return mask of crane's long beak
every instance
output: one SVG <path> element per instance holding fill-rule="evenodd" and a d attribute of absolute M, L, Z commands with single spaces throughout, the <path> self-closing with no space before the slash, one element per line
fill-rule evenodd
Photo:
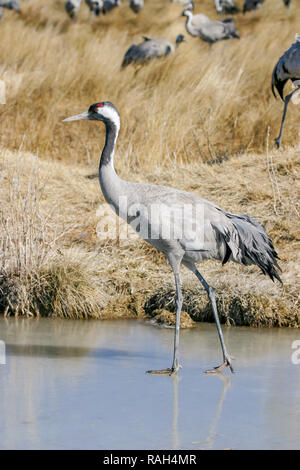
<path fill-rule="evenodd" d="M 87 120 L 89 119 L 89 115 L 88 111 L 86 111 L 80 114 L 69 117 L 64 119 L 62 122 L 76 121 L 79 120 Z"/>

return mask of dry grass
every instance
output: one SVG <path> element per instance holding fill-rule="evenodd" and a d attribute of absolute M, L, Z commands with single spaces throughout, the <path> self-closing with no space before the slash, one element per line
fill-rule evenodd
<path fill-rule="evenodd" d="M 63 0 L 23 0 L 23 18 L 7 12 L 1 24 L 0 76 L 7 82 L 7 106 L 3 109 L 0 126 L 2 146 L 17 150 L 23 141 L 23 149 L 48 158 L 60 159 L 73 163 L 95 161 L 103 130 L 100 126 L 84 123 L 68 126 L 61 123 L 62 118 L 87 108 L 91 103 L 106 99 L 111 101 L 120 109 L 122 122 L 119 149 L 122 159 L 118 167 L 129 166 L 133 169 L 177 162 L 190 162 L 202 160 L 219 160 L 233 153 L 264 150 L 267 127 L 270 126 L 272 139 L 278 132 L 283 103 L 274 99 L 270 89 L 271 71 L 279 57 L 291 44 L 298 29 L 297 16 L 300 0 L 294 0 L 289 15 L 280 0 L 268 1 L 257 13 L 235 16 L 235 22 L 242 39 L 218 43 L 211 47 L 196 38 L 187 37 L 188 43 L 181 46 L 176 53 L 137 70 L 133 66 L 121 71 L 120 67 L 125 51 L 133 41 L 139 41 L 142 34 L 163 37 L 174 41 L 177 34 L 185 31 L 180 5 L 161 0 L 148 1 L 142 14 L 136 17 L 125 4 L 107 16 L 87 22 L 88 11 L 83 3 L 77 24 L 71 24 L 63 10 Z M 292 104 L 283 140 L 285 144 L 298 145 L 298 120 Z M 212 1 L 196 1 L 196 12 L 202 11 L 217 19 Z"/>
<path fill-rule="evenodd" d="M 174 312 L 174 283 L 171 271 L 163 256 L 139 239 L 119 240 L 111 239 L 99 240 L 96 235 L 96 225 L 104 219 L 98 215 L 103 202 L 97 179 L 89 179 L 90 169 L 83 165 L 71 165 L 32 158 L 30 154 L 1 151 L 0 155 L 2 164 L 1 221 L 7 223 L 10 219 L 7 214 L 13 214 L 17 222 L 9 232 L 20 248 L 16 252 L 15 245 L 6 243 L 6 267 L 1 276 L 1 310 L 7 314 L 30 314 L 53 315 L 76 318 L 132 318 L 155 315 L 154 310 L 163 309 Z M 222 268 L 219 262 L 208 262 L 200 266 L 202 274 L 216 289 L 222 322 L 239 325 L 296 326 L 300 324 L 299 270 L 300 254 L 299 214 L 300 178 L 299 152 L 291 151 L 277 155 L 273 170 L 277 186 L 276 197 L 280 196 L 274 211 L 274 195 L 265 157 L 253 154 L 236 157 L 217 165 L 203 163 L 183 165 L 179 168 L 158 169 L 147 176 L 140 172 L 135 175 L 135 181 L 162 182 L 200 194 L 235 212 L 246 212 L 258 218 L 267 228 L 274 240 L 281 259 L 283 287 L 270 281 L 254 267 L 247 268 L 230 263 Z M 183 268 L 184 309 L 194 320 L 212 321 L 212 313 L 207 297 L 193 276 Z M 32 244 L 27 262 L 22 254 L 28 239 Z M 156 320 L 172 324 L 173 315 L 160 315 Z M 116 217 L 109 211 L 104 222 L 112 226 Z M 30 204 L 25 205 L 30 185 L 35 196 Z M 9 198 L 16 186 L 15 176 L 19 171 L 17 197 Z M 45 257 L 40 259 L 38 253 L 47 246 Z M 130 179 L 129 172 L 124 171 L 123 176 Z M 28 218 L 32 223 L 28 233 Z M 33 179 L 37 186 L 28 184 Z"/>
<path fill-rule="evenodd" d="M 96 173 L 97 162 L 104 135 L 103 127 L 94 123 L 61 124 L 62 118 L 84 110 L 93 102 L 108 99 L 117 106 L 121 114 L 121 130 L 116 159 L 118 172 L 126 179 L 165 184 L 195 192 L 232 212 L 249 214 L 262 222 L 273 239 L 281 258 L 284 287 L 273 284 L 255 269 L 209 262 L 201 266 L 202 273 L 217 290 L 219 307 L 223 321 L 236 324 L 299 326 L 300 168 L 297 109 L 291 105 L 285 131 L 283 150 L 266 152 L 266 141 L 269 127 L 271 141 L 279 129 L 282 104 L 274 99 L 269 88 L 272 69 L 280 54 L 289 47 L 297 30 L 296 13 L 300 0 L 294 0 L 289 15 L 279 0 L 268 1 L 257 13 L 235 16 L 235 22 L 242 39 L 215 44 L 211 49 L 199 40 L 190 37 L 173 55 L 137 69 L 130 67 L 121 71 L 120 66 L 125 50 L 143 34 L 163 37 L 174 41 L 177 34 L 185 30 L 180 5 L 156 0 L 147 3 L 142 14 L 137 17 L 124 5 L 103 18 L 87 21 L 88 12 L 83 3 L 77 24 L 73 24 L 65 17 L 61 1 L 24 0 L 22 19 L 7 11 L 1 23 L 0 76 L 7 86 L 7 106 L 0 106 L 1 224 L 1 245 L 0 310 L 6 314 L 49 315 L 106 318 L 140 317 L 157 309 L 174 310 L 172 274 L 163 257 L 140 240 L 125 240 L 120 244 L 115 240 L 99 241 L 96 234 L 97 208 L 103 201 L 97 179 L 87 178 Z M 184 271 L 185 309 L 195 319 L 212 320 L 207 299 L 190 273 Z M 196 12 L 203 11 L 216 19 L 213 2 L 196 2 Z M 107 222 L 113 221 L 113 215 L 107 214 Z"/>

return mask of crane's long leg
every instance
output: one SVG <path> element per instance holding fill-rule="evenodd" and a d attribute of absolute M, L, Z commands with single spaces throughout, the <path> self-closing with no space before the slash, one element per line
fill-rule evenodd
<path fill-rule="evenodd" d="M 279 136 L 275 139 L 275 145 L 279 148 L 281 144 L 283 129 L 287 111 L 287 107 L 289 103 L 290 100 L 295 93 L 300 91 L 300 88 L 296 88 L 295 90 L 285 97 L 284 104 L 285 102 L 284 107 L 283 114 L 281 124 Z"/>
<path fill-rule="evenodd" d="M 146 372 L 149 374 L 167 374 L 172 375 L 177 374 L 180 367 L 178 358 L 179 352 L 179 345 L 180 323 L 181 314 L 183 299 L 180 280 L 179 271 L 181 260 L 177 259 L 175 260 L 169 260 L 174 273 L 176 288 L 176 321 L 174 339 L 173 362 L 171 368 L 160 370 L 150 370 Z"/>
<path fill-rule="evenodd" d="M 219 372 L 229 365 L 231 372 L 235 372 L 234 371 L 229 354 L 227 352 L 219 319 L 216 302 L 215 295 L 215 290 L 211 287 L 208 284 L 197 269 L 195 265 L 188 263 L 184 262 L 184 265 L 194 272 L 197 277 L 205 289 L 209 298 L 211 302 L 213 312 L 215 320 L 220 341 L 222 349 L 223 355 L 223 362 L 221 365 L 214 368 L 205 372 L 208 373 L 214 373 Z"/>

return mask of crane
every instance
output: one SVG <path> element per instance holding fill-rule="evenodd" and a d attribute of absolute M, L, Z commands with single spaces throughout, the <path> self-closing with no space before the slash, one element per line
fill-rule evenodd
<path fill-rule="evenodd" d="M 239 38 L 239 36 L 236 30 L 232 19 L 228 18 L 221 21 L 214 21 L 209 19 L 206 15 L 202 14 L 193 15 L 192 11 L 189 9 L 183 10 L 182 16 L 187 16 L 186 23 L 186 29 L 189 34 L 193 36 L 198 36 L 203 40 L 211 44 L 224 39 Z"/>
<path fill-rule="evenodd" d="M 92 13 L 96 16 L 99 16 L 103 7 L 103 1 L 101 0 L 85 0 L 85 2 L 89 8 L 91 13 Z"/>
<path fill-rule="evenodd" d="M 21 12 L 20 5 L 18 0 L 0 0 L 0 4 L 1 14 L 2 12 L 2 8 L 13 10 L 20 14 Z"/>
<path fill-rule="evenodd" d="M 125 54 L 122 64 L 122 69 L 131 63 L 138 63 L 140 64 L 145 63 L 154 58 L 165 56 L 174 51 L 174 46 L 168 41 L 164 39 L 158 38 L 150 38 L 146 36 L 143 36 L 144 41 L 138 44 L 132 44 Z M 176 38 L 176 46 L 185 41 L 183 34 L 179 34 Z"/>
<path fill-rule="evenodd" d="M 273 93 L 276 99 L 275 87 L 284 103 L 284 107 L 279 136 L 275 139 L 275 143 L 278 149 L 281 144 L 283 129 L 289 102 L 293 96 L 299 93 L 300 89 L 300 36 L 296 35 L 296 42 L 282 55 L 273 69 L 271 85 Z M 288 80 L 291 80 L 293 84 L 296 88 L 283 99 L 283 92 L 285 85 Z"/>
<path fill-rule="evenodd" d="M 235 4 L 233 0 L 214 0 L 216 9 L 218 13 L 222 15 L 229 14 L 234 14 L 239 12 L 239 9 Z"/>
<path fill-rule="evenodd" d="M 137 14 L 138 13 L 143 9 L 144 5 L 144 0 L 130 0 L 130 4 L 129 5 L 132 11 Z"/>
<path fill-rule="evenodd" d="M 102 13 L 105 14 L 108 12 L 109 12 L 115 8 L 121 5 L 121 0 L 104 0 L 102 9 Z"/>
<path fill-rule="evenodd" d="M 72 20 L 75 21 L 79 11 L 81 3 L 81 0 L 69 0 L 65 2 L 64 6 L 67 13 Z"/>
<path fill-rule="evenodd" d="M 211 303 L 223 354 L 223 361 L 221 365 L 207 371 L 212 373 L 220 371 L 228 366 L 233 373 L 232 360 L 226 349 L 217 309 L 215 291 L 206 281 L 197 269 L 196 264 L 209 259 L 219 260 L 224 264 L 230 260 L 245 265 L 255 264 L 272 279 L 281 280 L 275 268 L 280 269 L 277 262 L 278 257 L 271 240 L 263 228 L 258 222 L 247 215 L 237 215 L 226 212 L 213 203 L 194 194 L 166 186 L 125 181 L 118 176 L 114 167 L 114 153 L 120 127 L 120 117 L 117 109 L 111 102 L 105 101 L 93 104 L 83 113 L 64 119 L 66 121 L 90 120 L 104 122 L 106 130 L 106 137 L 99 164 L 99 179 L 101 190 L 107 202 L 116 213 L 135 229 L 139 236 L 165 255 L 173 271 L 176 288 L 176 321 L 174 338 L 173 359 L 171 368 L 147 371 L 152 374 L 177 374 L 179 367 L 179 345 L 180 319 L 183 300 L 180 278 L 180 268 L 182 264 L 194 273 L 206 291 Z"/>

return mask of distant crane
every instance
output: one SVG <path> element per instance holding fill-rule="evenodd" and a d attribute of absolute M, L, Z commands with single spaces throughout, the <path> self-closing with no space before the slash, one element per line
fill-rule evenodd
<path fill-rule="evenodd" d="M 144 5 L 144 0 L 130 0 L 130 4 L 129 5 L 132 11 L 137 14 L 138 13 L 143 9 Z"/>
<path fill-rule="evenodd" d="M 18 0 L 0 0 L 0 10 L 1 8 L 0 17 L 1 19 L 2 15 L 2 8 L 13 10 L 20 14 L 21 12 L 20 5 Z"/>
<path fill-rule="evenodd" d="M 99 16 L 103 7 L 103 1 L 101 0 L 85 0 L 85 2 L 89 8 L 91 13 L 92 13 L 96 16 Z"/>
<path fill-rule="evenodd" d="M 244 14 L 249 11 L 258 9 L 265 0 L 245 0 L 243 8 L 243 12 Z M 284 5 L 288 8 L 290 6 L 291 2 L 291 0 L 283 0 Z"/>
<path fill-rule="evenodd" d="M 255 10 L 260 7 L 262 3 L 264 3 L 265 0 L 245 0 L 243 8 L 243 12 L 244 14 L 249 11 Z"/>
<path fill-rule="evenodd" d="M 103 14 L 105 14 L 108 12 L 109 12 L 115 8 L 121 5 L 121 0 L 104 0 L 102 10 Z"/>
<path fill-rule="evenodd" d="M 154 58 L 165 56 L 169 54 L 174 51 L 174 46 L 168 41 L 164 39 L 158 38 L 151 38 L 143 36 L 144 42 L 137 44 L 132 44 L 125 54 L 122 64 L 123 68 L 128 65 L 132 63 L 138 63 L 140 64 L 145 63 Z M 176 38 L 176 46 L 185 41 L 183 34 L 179 34 Z"/>
<path fill-rule="evenodd" d="M 197 36 L 210 44 L 214 43 L 221 40 L 235 38 L 240 38 L 236 30 L 232 18 L 225 19 L 222 21 L 213 21 L 209 19 L 206 15 L 202 14 L 193 15 L 192 11 L 189 9 L 185 9 L 181 16 L 187 16 L 186 25 L 186 29 L 189 34 L 193 36 Z"/>
<path fill-rule="evenodd" d="M 233 0 L 214 0 L 216 9 L 219 14 L 223 15 L 230 14 L 234 14 L 239 12 L 239 9 L 235 4 Z"/>
<path fill-rule="evenodd" d="M 230 260 L 245 265 L 255 264 L 272 279 L 281 280 L 275 268 L 279 268 L 277 261 L 277 254 L 270 239 L 264 229 L 258 222 L 247 215 L 234 215 L 223 210 L 213 203 L 201 198 L 194 194 L 164 186 L 131 182 L 120 179 L 114 169 L 114 152 L 120 126 L 120 116 L 114 105 L 109 102 L 102 102 L 91 105 L 87 112 L 64 119 L 64 121 L 91 120 L 104 122 L 106 129 L 106 137 L 99 164 L 99 180 L 104 197 L 116 213 L 135 229 L 141 237 L 165 255 L 170 264 L 174 274 L 176 289 L 176 320 L 172 368 L 150 371 L 149 373 L 176 375 L 180 367 L 178 358 L 179 346 L 180 319 L 183 300 L 180 278 L 180 269 L 181 263 L 194 273 L 206 291 L 211 303 L 223 354 L 223 363 L 207 372 L 218 372 L 229 366 L 233 373 L 232 361 L 226 349 L 218 314 L 215 293 L 197 269 L 195 264 L 208 259 L 220 260 L 223 264 Z"/>
<path fill-rule="evenodd" d="M 69 0 L 65 2 L 64 6 L 67 13 L 72 20 L 75 21 L 79 11 L 81 3 L 81 0 Z"/>
<path fill-rule="evenodd" d="M 276 99 L 275 87 L 284 103 L 284 107 L 279 136 L 275 140 L 276 146 L 279 148 L 281 144 L 283 130 L 287 109 L 289 102 L 294 95 L 300 92 L 300 36 L 296 35 L 296 41 L 280 58 L 273 70 L 271 84 L 273 93 Z M 297 87 L 283 99 L 283 94 L 284 86 L 288 80 L 292 80 L 293 85 Z"/>

